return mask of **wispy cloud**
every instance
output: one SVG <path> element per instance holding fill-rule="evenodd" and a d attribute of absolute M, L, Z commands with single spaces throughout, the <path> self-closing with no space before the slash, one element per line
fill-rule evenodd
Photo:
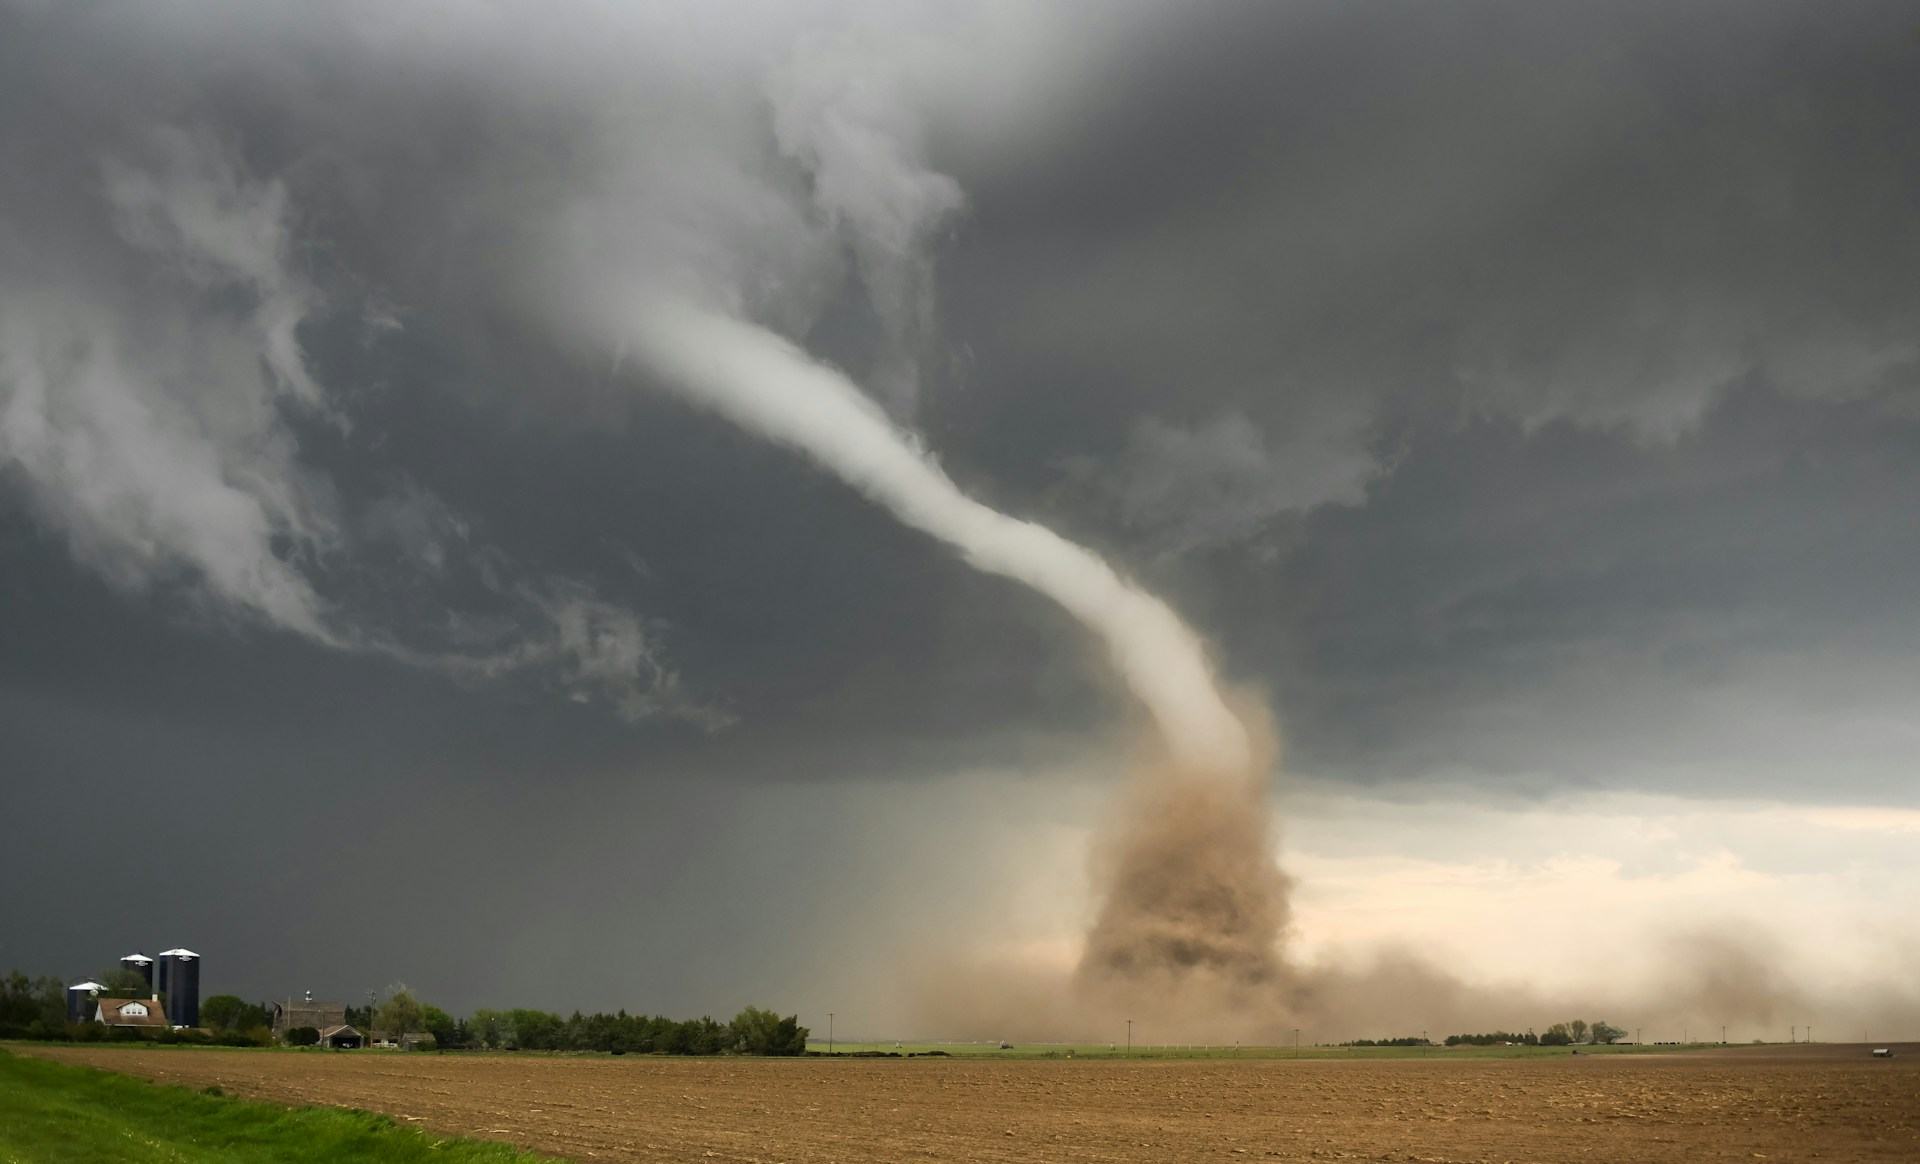
<path fill-rule="evenodd" d="M 356 515 L 341 501 L 331 477 L 303 460 L 296 419 L 315 419 L 346 435 L 352 418 L 311 369 L 298 329 L 329 306 L 294 266 L 296 212 L 281 181 L 253 176 L 235 152 L 211 132 L 162 125 L 141 136 L 136 151 L 102 158 L 95 190 L 98 233 L 88 245 L 111 250 L 111 286 L 82 264 L 63 263 L 56 237 L 38 254 L 31 238 L 9 238 L 18 271 L 61 270 L 51 284 L 0 276 L 0 456 L 23 478 L 41 519 L 65 535 L 79 558 L 130 591 L 169 586 L 216 613 L 295 634 L 332 649 L 369 651 L 467 678 L 541 675 L 572 698 L 603 698 L 628 721 L 666 715 L 717 729 L 730 717 L 690 695 L 642 616 L 599 597 L 585 581 L 529 570 L 473 538 L 470 522 L 409 478 Z M 395 625 L 349 595 L 328 594 L 328 578 L 348 572 L 372 590 L 433 582 L 456 556 L 485 563 L 496 602 L 483 651 L 447 639 L 446 621 Z M 382 545 L 399 552 L 380 567 L 361 559 L 363 548 Z M 385 332 L 395 325 L 383 314 L 366 325 Z"/>

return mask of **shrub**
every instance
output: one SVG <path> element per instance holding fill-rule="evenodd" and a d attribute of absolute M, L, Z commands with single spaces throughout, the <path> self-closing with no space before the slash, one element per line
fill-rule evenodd
<path fill-rule="evenodd" d="M 317 1028 L 308 1026 L 289 1029 L 286 1033 L 286 1042 L 292 1046 L 315 1046 L 319 1041 L 320 1032 Z"/>
<path fill-rule="evenodd" d="M 773 1012 L 748 1005 L 730 1024 L 731 1048 L 747 1054 L 784 1056 L 803 1054 L 809 1031 L 797 1024 L 797 1015 L 782 1019 Z"/>

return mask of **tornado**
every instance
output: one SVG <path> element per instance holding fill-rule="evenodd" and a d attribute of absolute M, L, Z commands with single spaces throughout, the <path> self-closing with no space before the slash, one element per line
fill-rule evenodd
<path fill-rule="evenodd" d="M 999 512 L 966 495 L 938 465 L 917 437 L 897 425 L 844 374 L 815 360 L 776 333 L 729 316 L 676 303 L 650 305 L 635 321 L 639 349 L 665 381 L 683 397 L 771 441 L 794 449 L 892 513 L 899 520 L 952 546 L 971 567 L 1021 582 L 1058 603 L 1103 641 L 1116 671 L 1152 718 L 1172 762 L 1185 771 L 1244 773 L 1253 758 L 1247 730 L 1222 696 L 1201 641 L 1167 604 L 1126 580 L 1099 556 L 1039 524 Z"/>
<path fill-rule="evenodd" d="M 762 326 L 681 301 L 651 302 L 634 311 L 623 338 L 667 387 L 692 403 L 809 459 L 909 525 L 949 545 L 975 569 L 1014 580 L 1058 603 L 1103 643 L 1112 666 L 1152 721 L 1154 745 L 1143 750 L 1121 809 L 1095 846 L 1096 918 L 1089 932 L 1077 980 L 1087 990 L 1126 1005 L 1133 996 L 1176 988 L 1223 1006 L 1270 985 L 1280 971 L 1277 946 L 1287 920 L 1287 884 L 1274 864 L 1266 775 L 1275 751 L 1264 725 L 1238 714 L 1223 691 L 1200 638 L 1164 601 L 1129 581 L 1098 555 L 1037 523 L 1004 514 L 963 493 L 914 434 L 897 424 L 847 376 Z"/>

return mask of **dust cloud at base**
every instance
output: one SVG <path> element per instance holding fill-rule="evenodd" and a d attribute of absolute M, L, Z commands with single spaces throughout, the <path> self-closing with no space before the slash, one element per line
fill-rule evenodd
<path fill-rule="evenodd" d="M 1517 965 L 1510 972 L 1446 965 L 1411 943 L 1323 948 L 1311 958 L 1298 956 L 1290 878 L 1279 853 L 1278 741 L 1255 699 L 1232 700 L 1256 745 L 1257 763 L 1240 773 L 1185 770 L 1146 746 L 1086 856 L 1092 915 L 1075 947 L 999 946 L 973 938 L 957 950 L 950 931 L 926 935 L 897 967 L 905 1030 L 917 1038 L 1120 1044 L 1130 1024 L 1136 1043 L 1285 1046 L 1298 1035 L 1306 1043 L 1504 1030 L 1543 1032 L 1555 1022 L 1606 1020 L 1649 1042 L 1760 1038 L 1782 1042 L 1817 1018 L 1828 1038 L 1895 1037 L 1920 1030 L 1920 989 L 1889 976 L 1859 980 L 1845 990 L 1788 969 L 1779 935 L 1702 921 L 1616 932 L 1596 918 L 1590 976 L 1573 982 Z M 1653 972 L 1624 974 L 1629 950 Z"/>
<path fill-rule="evenodd" d="M 1804 1039 L 1815 1016 L 1821 1042 L 1905 1039 L 1920 1029 L 1920 995 L 1907 983 L 1886 979 L 1841 1000 L 1771 972 L 1768 949 L 1721 932 L 1674 934 L 1664 941 L 1675 953 L 1671 971 L 1662 981 L 1596 989 L 1523 981 L 1480 981 L 1457 977 L 1411 948 L 1375 950 L 1313 965 L 1292 965 L 1280 956 L 1273 980 L 1255 985 L 1218 968 L 1091 981 L 1074 967 L 990 954 L 929 955 L 913 959 L 903 970 L 914 984 L 908 1028 L 916 1038 L 1089 1044 L 1120 1043 L 1130 1024 L 1135 1045 L 1287 1046 L 1298 1034 L 1303 1044 L 1427 1035 L 1437 1044 L 1448 1034 L 1499 1030 L 1543 1032 L 1555 1022 L 1606 1019 L 1647 1042 L 1716 1042 L 1726 1027 L 1730 1041 Z"/>

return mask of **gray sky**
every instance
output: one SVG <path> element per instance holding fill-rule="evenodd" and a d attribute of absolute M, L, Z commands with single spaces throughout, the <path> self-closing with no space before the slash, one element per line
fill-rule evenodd
<path fill-rule="evenodd" d="M 1212 645 L 1224 678 L 1262 692 L 1285 737 L 1281 860 L 1302 882 L 1294 942 L 1319 956 L 1582 899 L 1613 902 L 1622 925 L 1675 933 L 1677 907 L 1843 919 L 1920 888 L 1915 770 L 1920 673 L 1920 25 L 1906 4 L 1292 5 L 1038 6 L 853 5 L 80 5 L 0 2 L 0 786 L 13 827 L 0 853 L 0 966 L 81 976 L 136 947 L 202 950 L 209 991 L 356 996 L 402 979 L 441 1004 L 725 1012 L 749 1000 L 898 1031 L 918 1020 L 885 979 L 900 949 L 994 929 L 1026 951 L 1068 945 L 1086 918 L 1084 851 L 1137 713 L 1080 626 L 1031 592 L 967 566 L 804 460 L 684 403 L 592 330 L 644 288 L 718 303 L 843 367 L 974 496 L 1090 545 L 1178 609 Z M 1492 879 L 1410 915 L 1405 865 Z M 1909 922 L 1862 938 L 1861 966 L 1920 947 Z M 1840 996 L 1854 980 L 1807 973 L 1812 997 Z"/>

